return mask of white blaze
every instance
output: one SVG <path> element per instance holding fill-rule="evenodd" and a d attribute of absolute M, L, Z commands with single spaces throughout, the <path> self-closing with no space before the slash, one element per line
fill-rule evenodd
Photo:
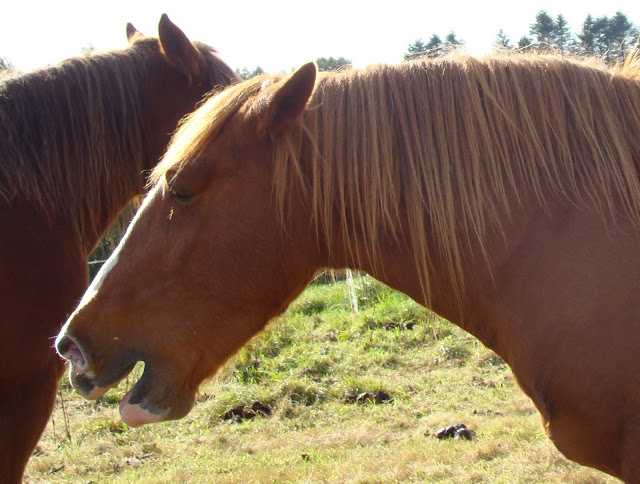
<path fill-rule="evenodd" d="M 117 247 L 101 268 L 84 294 L 77 307 L 68 319 L 62 328 L 56 340 L 56 346 L 66 332 L 67 328 L 77 312 L 81 310 L 86 305 L 96 296 L 111 269 L 117 264 L 120 253 L 137 221 L 148 205 L 149 201 L 159 189 L 160 182 L 147 194 L 140 208 L 129 225 L 125 233 Z"/>

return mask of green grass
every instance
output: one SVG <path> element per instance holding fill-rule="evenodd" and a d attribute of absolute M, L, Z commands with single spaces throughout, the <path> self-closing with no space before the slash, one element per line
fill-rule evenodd
<path fill-rule="evenodd" d="M 133 378 L 94 403 L 81 399 L 63 382 L 53 418 L 27 468 L 26 482 L 115 483 L 146 482 L 159 483 L 194 482 L 335 483 L 443 482 L 546 483 L 565 482 L 605 483 L 619 481 L 566 460 L 545 436 L 538 415 L 529 399 L 520 392 L 504 362 L 468 334 L 369 277 L 356 278 L 360 312 L 351 312 L 345 283 L 311 285 L 278 320 L 240 352 L 215 380 L 204 385 L 194 411 L 181 421 L 130 429 L 119 419 L 118 402 Z M 235 405 L 250 405 L 257 400 L 273 408 L 272 416 L 236 422 L 220 418 Z M 477 433 L 475 441 L 439 440 L 434 436 L 440 428 L 462 422 Z M 357 394 L 384 391 L 393 399 L 387 403 L 355 403 Z M 62 404 L 70 425 L 65 425 Z"/>

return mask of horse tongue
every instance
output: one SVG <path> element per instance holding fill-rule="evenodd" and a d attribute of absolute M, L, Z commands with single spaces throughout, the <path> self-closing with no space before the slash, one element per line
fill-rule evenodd
<path fill-rule="evenodd" d="M 160 422 L 163 418 L 144 409 L 138 404 L 129 404 L 128 401 L 131 395 L 131 391 L 128 391 L 120 402 L 120 412 L 122 420 L 130 427 L 138 427 L 145 424 Z"/>

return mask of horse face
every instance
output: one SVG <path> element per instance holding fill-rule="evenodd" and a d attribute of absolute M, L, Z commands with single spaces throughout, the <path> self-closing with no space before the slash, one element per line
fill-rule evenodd
<path fill-rule="evenodd" d="M 57 349 L 74 367 L 72 381 L 78 390 L 90 398 L 97 397 L 121 379 L 137 360 L 145 361 L 145 373 L 121 404 L 121 414 L 126 423 L 134 426 L 149 422 L 179 418 L 191 410 L 198 385 L 285 307 L 307 284 L 318 264 L 317 246 L 311 239 L 310 216 L 301 208 L 289 210 L 290 219 L 283 225 L 273 198 L 270 136 L 266 135 L 264 118 L 256 117 L 255 111 L 245 107 L 232 116 L 221 132 L 199 156 L 176 173 L 169 172 L 149 194 L 118 248 L 97 276 L 58 338 Z"/>

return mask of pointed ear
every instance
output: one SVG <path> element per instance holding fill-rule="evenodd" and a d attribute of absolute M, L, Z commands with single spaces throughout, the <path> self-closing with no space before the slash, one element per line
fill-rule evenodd
<path fill-rule="evenodd" d="M 166 14 L 162 14 L 159 24 L 159 38 L 162 49 L 169 63 L 180 70 L 192 80 L 202 78 L 206 69 L 206 63 L 200 51 L 194 46 L 181 29 L 171 22 Z"/>
<path fill-rule="evenodd" d="M 131 23 L 127 23 L 126 28 L 127 38 L 130 44 L 133 41 L 136 36 L 140 36 L 142 35 Z"/>
<path fill-rule="evenodd" d="M 268 95 L 268 97 L 265 101 L 267 105 L 266 110 L 259 125 L 260 132 L 265 134 L 268 133 L 276 137 L 294 123 L 302 114 L 314 90 L 316 77 L 316 68 L 315 63 L 311 62 L 302 66 L 280 85 L 274 93 Z"/>

